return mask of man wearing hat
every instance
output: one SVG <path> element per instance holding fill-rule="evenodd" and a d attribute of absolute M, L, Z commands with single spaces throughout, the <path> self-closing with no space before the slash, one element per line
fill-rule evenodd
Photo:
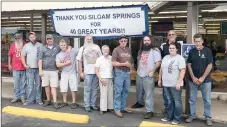
<path fill-rule="evenodd" d="M 25 103 L 26 89 L 26 72 L 24 67 L 21 61 L 21 51 L 25 43 L 23 42 L 22 35 L 18 33 L 16 33 L 14 37 L 15 40 L 14 43 L 11 44 L 10 49 L 8 53 L 8 65 L 10 72 L 12 69 L 14 81 L 14 99 L 10 102 L 14 103 L 20 100 L 21 100 L 22 103 Z"/>
<path fill-rule="evenodd" d="M 27 86 L 28 90 L 27 99 L 25 103 L 23 105 L 33 104 L 35 102 L 39 104 L 40 105 L 44 104 L 43 103 L 41 99 L 41 92 L 40 79 L 38 65 L 38 54 L 42 45 L 42 44 L 36 41 L 36 35 L 34 32 L 30 32 L 29 34 L 29 38 L 30 42 L 25 45 L 22 50 L 21 57 L 22 62 L 26 70 L 27 80 Z"/>
<path fill-rule="evenodd" d="M 127 46 L 128 40 L 126 36 L 124 35 L 122 35 L 119 39 L 119 43 L 120 45 L 113 50 L 112 57 L 112 64 L 114 67 L 114 73 L 115 71 L 114 78 L 114 93 L 115 91 L 114 98 L 114 108 L 116 116 L 117 116 L 121 118 L 123 117 L 122 112 L 128 113 L 132 112 L 127 109 L 126 108 L 126 104 L 127 98 L 129 94 L 129 90 L 131 82 L 130 76 L 131 58 L 131 54 L 130 50 Z"/>
<path fill-rule="evenodd" d="M 57 103 L 57 96 L 58 78 L 58 69 L 55 62 L 56 56 L 60 51 L 60 46 L 59 48 L 58 44 L 54 43 L 54 39 L 52 35 L 48 34 L 46 36 L 46 44 L 42 46 L 41 50 L 40 51 L 38 59 L 39 59 L 39 63 L 38 61 L 39 67 L 39 74 L 42 79 L 42 87 L 45 87 L 46 97 L 47 95 L 47 100 L 44 104 L 43 106 L 45 107 L 49 105 L 51 105 L 51 94 L 53 98 L 53 104 L 54 108 L 58 109 L 59 107 Z"/>

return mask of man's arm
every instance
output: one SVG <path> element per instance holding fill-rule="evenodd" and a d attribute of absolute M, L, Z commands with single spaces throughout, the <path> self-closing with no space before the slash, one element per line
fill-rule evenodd
<path fill-rule="evenodd" d="M 208 75 L 212 69 L 213 65 L 211 62 L 207 67 L 202 77 L 201 78 L 203 79 L 202 83 L 204 80 Z"/>
<path fill-rule="evenodd" d="M 10 46 L 10 49 L 8 53 L 8 67 L 11 72 L 12 69 L 11 61 L 12 59 L 12 46 Z"/>
<path fill-rule="evenodd" d="M 26 63 L 26 55 L 27 57 L 26 49 L 26 45 L 25 45 L 22 50 L 21 55 L 21 59 L 23 66 L 27 69 L 29 69 L 29 67 Z"/>
<path fill-rule="evenodd" d="M 123 63 L 117 62 L 117 58 L 118 54 L 116 50 L 117 49 L 114 49 L 112 55 L 112 65 L 115 67 L 129 67 L 130 69 L 131 64 L 128 62 Z"/>

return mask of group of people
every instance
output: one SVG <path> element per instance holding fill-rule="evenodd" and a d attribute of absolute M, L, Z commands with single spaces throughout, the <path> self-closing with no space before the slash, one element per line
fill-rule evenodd
<path fill-rule="evenodd" d="M 79 73 L 81 79 L 84 79 L 84 105 L 85 111 L 90 112 L 93 110 L 98 110 L 96 103 L 97 94 L 100 87 L 100 116 L 107 111 L 114 112 L 117 117 L 122 118 L 124 113 L 129 113 L 133 112 L 126 107 L 131 81 L 130 76 L 132 64 L 131 50 L 127 46 L 128 40 L 127 36 L 123 35 L 119 38 L 119 45 L 113 51 L 111 57 L 109 47 L 105 45 L 101 47 L 93 43 L 93 38 L 89 35 L 85 36 L 84 45 L 78 49 L 70 47 L 65 40 L 60 40 L 59 45 L 55 43 L 52 35 L 46 35 L 46 44 L 43 45 L 36 41 L 36 34 L 30 31 L 29 36 L 30 43 L 24 44 L 21 34 L 15 34 L 15 41 L 11 46 L 9 52 L 9 69 L 13 70 L 14 86 L 14 92 L 15 98 L 10 102 L 16 102 L 21 100 L 24 105 L 36 103 L 45 106 L 51 105 L 51 95 L 54 108 L 60 108 L 68 105 L 67 98 L 68 87 L 71 89 L 72 98 L 71 109 L 77 108 L 76 94 L 78 85 L 78 80 L 77 73 Z M 152 41 L 151 36 L 147 35 L 142 38 L 141 44 L 137 59 L 137 74 L 136 78 L 137 102 L 132 108 L 138 108 L 143 107 L 145 102 L 146 112 L 143 117 L 146 119 L 153 117 L 154 107 L 155 72 L 159 72 L 158 86 L 163 87 L 163 98 L 165 103 L 166 115 L 161 121 L 170 121 L 174 124 L 178 124 L 183 113 L 181 97 L 184 82 L 183 82 L 187 66 L 190 76 L 190 97 L 189 101 L 190 105 L 190 115 L 185 121 L 189 123 L 195 119 L 197 91 L 199 87 L 202 93 L 204 104 L 204 114 L 207 125 L 212 125 L 210 112 L 211 102 L 211 85 L 210 72 L 212 68 L 212 61 L 213 63 L 212 53 L 209 49 L 203 46 L 203 37 L 198 34 L 194 35 L 194 41 L 196 48 L 190 51 L 187 61 L 180 55 L 181 49 L 181 44 L 176 41 L 176 34 L 173 30 L 169 30 L 167 37 L 167 42 L 162 44 L 160 48 L 155 48 Z M 58 73 L 61 69 L 60 91 L 63 97 L 63 102 L 59 105 L 57 101 Z M 43 104 L 41 97 L 41 86 L 45 88 L 47 99 Z M 27 99 L 26 96 L 26 88 L 28 88 Z M 143 98 L 145 94 L 145 100 Z M 77 69 L 78 62 L 78 71 Z"/>

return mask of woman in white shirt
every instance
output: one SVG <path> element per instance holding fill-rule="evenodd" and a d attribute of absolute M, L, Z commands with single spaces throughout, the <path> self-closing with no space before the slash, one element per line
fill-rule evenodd
<path fill-rule="evenodd" d="M 106 112 L 108 108 L 109 111 L 113 111 L 113 72 L 112 74 L 113 70 L 112 61 L 111 62 L 112 57 L 109 54 L 109 47 L 107 45 L 103 45 L 105 46 L 102 46 L 102 51 L 103 55 L 96 60 L 95 68 L 96 72 L 96 74 L 99 80 L 100 92 L 100 113 L 98 114 L 102 115 L 105 110 Z"/>
<path fill-rule="evenodd" d="M 161 88 L 161 83 L 164 88 L 164 90 L 167 96 L 168 101 L 168 105 L 166 117 L 160 120 L 165 121 L 171 121 L 173 125 L 178 124 L 179 124 L 182 113 L 182 103 L 181 96 L 183 85 L 183 81 L 185 73 L 186 65 L 185 59 L 180 55 L 177 54 L 177 50 L 178 50 L 175 44 L 170 44 L 169 49 L 170 55 L 168 55 L 163 58 L 159 74 L 159 79 L 158 84 Z"/>

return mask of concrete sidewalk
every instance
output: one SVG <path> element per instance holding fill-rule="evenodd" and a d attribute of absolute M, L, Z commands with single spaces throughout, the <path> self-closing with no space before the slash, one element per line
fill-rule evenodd
<path fill-rule="evenodd" d="M 225 101 L 217 100 L 218 96 L 222 96 L 225 98 L 226 95 L 224 94 L 217 93 L 212 95 L 212 105 L 211 109 L 212 119 L 217 122 L 222 122 L 227 123 L 227 109 L 226 111 L 227 106 L 227 102 Z M 12 79 L 8 78 L 2 78 L 2 97 L 5 98 L 12 98 L 13 96 L 13 84 Z M 160 115 L 161 115 L 161 111 L 164 107 L 163 103 L 162 93 L 160 88 L 156 88 L 155 91 L 155 99 L 154 110 L 155 114 Z M 136 100 L 135 86 L 132 86 L 130 89 L 130 94 L 128 98 L 128 107 L 131 107 L 131 105 L 135 104 Z M 201 97 L 198 97 L 197 102 L 197 114 L 198 118 L 203 119 L 203 101 Z M 77 95 L 78 104 L 81 106 L 83 106 L 83 84 L 81 83 L 78 90 Z M 140 108 L 142 109 L 132 109 L 133 111 L 138 112 L 145 112 L 145 108 Z M 185 102 L 184 91 L 182 94 L 182 98 L 183 108 L 185 107 Z M 59 91 L 58 93 L 58 101 L 60 102 L 62 101 L 62 97 L 60 93 Z M 69 91 L 68 98 L 68 102 L 72 101 L 71 100 L 71 96 Z M 97 104 L 99 107 L 99 95 L 98 93 Z M 197 95 L 201 96 L 200 93 Z M 60 91 L 59 89 L 57 90 Z"/>

